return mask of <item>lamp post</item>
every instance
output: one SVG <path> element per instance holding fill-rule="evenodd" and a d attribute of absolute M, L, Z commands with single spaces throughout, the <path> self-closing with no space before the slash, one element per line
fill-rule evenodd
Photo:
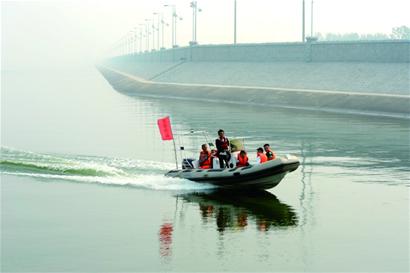
<path fill-rule="evenodd" d="M 160 16 L 161 18 L 162 14 L 156 12 L 152 13 L 157 16 L 157 25 L 155 29 L 156 29 L 157 33 L 157 47 L 156 45 L 157 50 L 160 50 Z M 154 24 L 153 25 L 154 27 Z M 162 30 L 163 32 L 163 29 Z"/>
<path fill-rule="evenodd" d="M 172 32 L 171 47 L 172 49 L 175 45 L 175 21 L 176 13 L 176 9 L 175 5 L 171 5 L 165 4 L 164 7 L 171 7 L 172 9 L 172 24 L 171 22 L 172 28 Z"/>
<path fill-rule="evenodd" d="M 162 33 L 161 48 L 162 50 L 165 49 L 164 44 L 164 25 L 167 25 L 168 26 L 167 22 L 166 24 L 163 17 L 163 15 L 161 12 L 161 35 Z"/>
<path fill-rule="evenodd" d="M 131 54 L 132 52 L 133 41 L 132 36 L 133 38 L 133 34 L 132 29 L 130 32 L 129 30 L 128 37 L 128 53 L 127 55 Z"/>
<path fill-rule="evenodd" d="M 139 53 L 142 53 L 142 44 L 143 32 L 144 24 L 139 24 L 139 31 L 140 29 L 139 36 Z"/>
<path fill-rule="evenodd" d="M 127 47 L 126 40 L 126 34 L 122 39 L 121 46 L 122 50 L 121 48 L 121 55 L 126 55 L 126 45 Z"/>
<path fill-rule="evenodd" d="M 121 56 L 122 52 L 122 38 L 120 39 L 119 40 L 117 44 L 116 52 L 118 56 Z"/>
<path fill-rule="evenodd" d="M 174 47 L 178 47 L 177 40 L 177 21 L 178 19 L 181 20 L 184 18 L 177 16 L 176 12 L 175 14 L 175 25 L 174 23 L 175 32 L 174 30 L 175 37 L 174 39 L 175 43 Z"/>
<path fill-rule="evenodd" d="M 131 54 L 132 50 L 132 31 L 129 31 L 128 35 L 127 36 L 127 55 Z"/>
<path fill-rule="evenodd" d="M 200 12 L 203 10 L 199 9 L 198 8 L 197 1 L 193 1 L 190 3 L 190 7 L 191 7 L 193 11 L 192 28 L 192 40 L 190 43 L 190 45 L 196 45 L 197 43 L 197 14 L 198 10 Z"/>
<path fill-rule="evenodd" d="M 238 1 L 234 0 L 234 44 L 238 43 L 237 42 L 237 2 Z"/>
<path fill-rule="evenodd" d="M 128 49 L 128 39 L 127 35 L 129 34 L 126 34 L 124 38 L 124 43 L 123 41 L 124 45 L 124 51 L 123 55 L 127 55 Z"/>
<path fill-rule="evenodd" d="M 134 30 L 132 30 L 130 31 L 129 40 L 129 53 L 130 55 L 134 53 Z"/>
<path fill-rule="evenodd" d="M 151 26 L 152 30 L 152 51 L 155 51 L 155 30 L 156 32 L 155 23 L 155 14 L 157 13 L 153 13 L 152 24 Z"/>
<path fill-rule="evenodd" d="M 128 45 L 128 40 L 127 42 L 128 37 L 127 36 L 128 34 L 126 33 L 124 37 L 123 44 L 123 55 L 127 55 Z"/>
<path fill-rule="evenodd" d="M 305 0 L 302 0 L 302 42 L 305 42 Z"/>
<path fill-rule="evenodd" d="M 133 42 L 134 40 L 133 46 L 134 44 L 133 49 L 133 53 L 134 55 L 137 54 L 138 43 L 137 34 L 137 27 L 134 27 L 133 34 L 134 34 L 133 37 Z"/>
<path fill-rule="evenodd" d="M 311 32 L 310 36 L 313 37 L 313 15 L 314 7 L 313 9 L 314 1 L 312 0 L 311 3 Z"/>
<path fill-rule="evenodd" d="M 146 29 L 146 50 L 148 53 L 149 49 L 149 43 L 150 27 L 150 22 L 149 24 L 150 19 L 145 19 L 146 23 L 145 25 Z"/>
<path fill-rule="evenodd" d="M 172 9 L 172 48 L 179 47 L 177 46 L 176 35 L 176 29 L 177 19 L 183 20 L 182 19 L 182 17 L 178 17 L 177 13 L 176 12 L 176 7 L 175 5 L 171 5 L 167 4 L 163 6 L 166 7 L 171 7 Z"/>
<path fill-rule="evenodd" d="M 142 52 L 142 45 L 143 31 L 141 27 L 139 30 L 139 45 L 138 54 L 141 54 Z"/>

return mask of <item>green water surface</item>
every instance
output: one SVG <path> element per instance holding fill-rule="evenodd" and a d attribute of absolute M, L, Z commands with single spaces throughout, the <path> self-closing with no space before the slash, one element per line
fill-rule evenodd
<path fill-rule="evenodd" d="M 115 91 L 94 67 L 61 71 L 2 71 L 1 116 L 1 270 L 15 272 L 115 272 L 156 271 L 237 271 L 380 272 L 409 272 L 409 216 L 410 126 L 407 120 L 259 107 L 130 96 Z M 209 185 L 199 185 L 185 180 L 165 178 L 163 174 L 173 166 L 172 142 L 162 142 L 156 127 L 156 119 L 167 115 L 171 117 L 178 144 L 186 146 L 185 156 L 197 155 L 200 144 L 204 142 L 202 131 L 208 131 L 211 139 L 215 137 L 217 129 L 224 128 L 228 137 L 242 137 L 251 156 L 257 147 L 269 142 L 278 155 L 293 154 L 299 157 L 302 163 L 298 170 L 288 175 L 277 187 L 265 192 L 225 193 L 216 191 Z"/>

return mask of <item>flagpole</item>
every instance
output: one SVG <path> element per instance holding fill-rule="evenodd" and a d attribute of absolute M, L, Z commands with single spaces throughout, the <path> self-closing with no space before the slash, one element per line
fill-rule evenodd
<path fill-rule="evenodd" d="M 177 153 L 176 147 L 175 138 L 173 138 L 174 151 L 175 157 L 176 169 L 178 169 L 178 166 Z"/>

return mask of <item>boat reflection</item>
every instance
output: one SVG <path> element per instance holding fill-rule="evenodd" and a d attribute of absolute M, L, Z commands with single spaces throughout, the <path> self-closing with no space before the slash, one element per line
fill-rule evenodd
<path fill-rule="evenodd" d="M 173 231 L 173 227 L 172 223 L 165 222 L 167 223 L 162 224 L 159 231 L 160 252 L 160 255 L 164 257 L 165 256 L 171 256 L 172 236 Z"/>
<path fill-rule="evenodd" d="M 291 207 L 279 201 L 276 196 L 266 191 L 244 192 L 220 191 L 213 191 L 215 192 L 185 194 L 178 196 L 186 202 L 191 203 L 198 203 L 201 216 L 204 223 L 207 224 L 215 221 L 217 229 L 220 233 L 226 230 L 242 230 L 251 225 L 256 225 L 257 229 L 262 232 L 267 231 L 275 227 L 297 226 L 298 220 L 297 215 Z"/>

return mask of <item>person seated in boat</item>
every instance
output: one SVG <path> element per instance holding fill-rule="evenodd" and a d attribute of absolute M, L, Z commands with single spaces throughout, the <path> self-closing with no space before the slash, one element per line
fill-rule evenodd
<path fill-rule="evenodd" d="M 246 151 L 243 150 L 242 149 L 238 155 L 237 160 L 237 165 L 235 166 L 239 167 L 242 167 L 249 166 L 248 157 Z"/>
<path fill-rule="evenodd" d="M 199 167 L 202 169 L 210 169 L 212 165 L 211 153 L 207 144 L 203 144 L 202 147 L 202 151 L 200 152 L 199 161 Z"/>
<path fill-rule="evenodd" d="M 271 149 L 269 144 L 265 144 L 264 147 L 264 149 L 266 153 L 265 153 L 267 157 L 268 161 L 273 160 L 277 159 L 276 158 L 276 155 L 275 154 Z"/>
<path fill-rule="evenodd" d="M 216 149 L 212 149 L 211 152 L 211 168 L 214 169 L 219 169 L 220 167 L 218 155 L 218 153 Z"/>
<path fill-rule="evenodd" d="M 263 148 L 259 147 L 257 150 L 257 158 L 256 160 L 257 164 L 261 164 L 268 161 L 268 159 L 264 152 Z"/>
<path fill-rule="evenodd" d="M 218 137 L 215 142 L 218 153 L 219 162 L 220 164 L 220 168 L 224 168 L 226 165 L 229 169 L 229 162 L 231 158 L 230 149 L 230 143 L 227 137 L 225 137 L 225 132 L 221 128 L 218 132 Z"/>
<path fill-rule="evenodd" d="M 218 157 L 218 153 L 216 149 L 211 149 L 211 157 L 216 158 Z"/>

